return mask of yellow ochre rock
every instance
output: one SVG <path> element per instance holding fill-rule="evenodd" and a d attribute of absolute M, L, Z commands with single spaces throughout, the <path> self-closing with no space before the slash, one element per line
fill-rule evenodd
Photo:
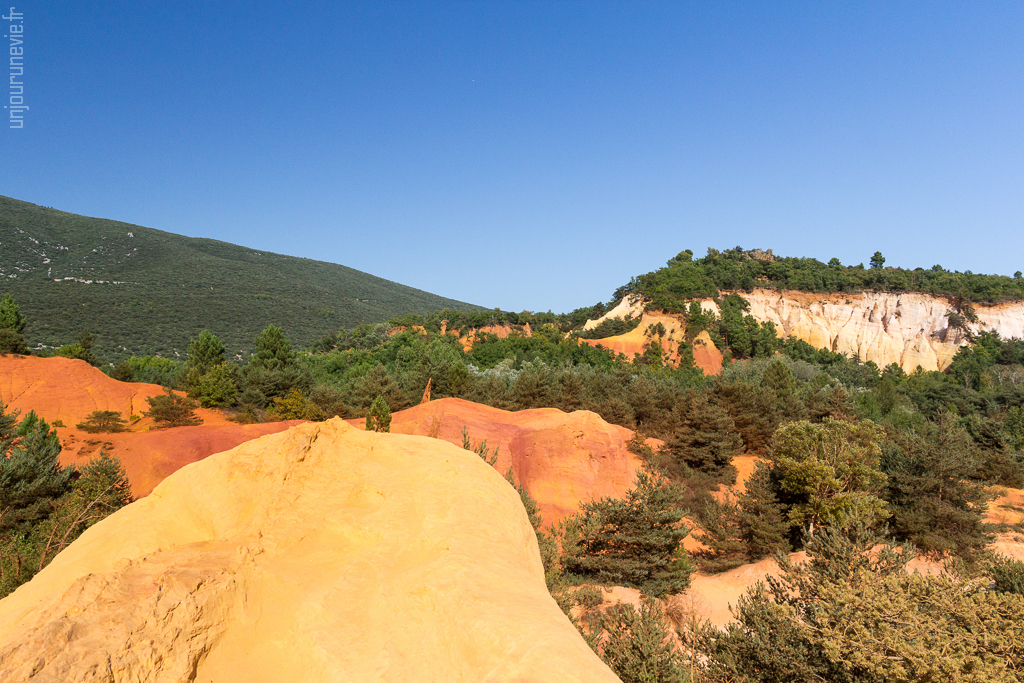
<path fill-rule="evenodd" d="M 807 342 L 813 346 L 860 357 L 862 361 L 873 361 L 882 368 L 894 362 L 910 373 L 919 365 L 926 371 L 940 371 L 948 367 L 959 348 L 966 342 L 959 330 L 949 329 L 945 315 L 953 306 L 946 298 L 927 294 L 874 292 L 822 294 L 782 290 L 757 289 L 749 293 L 739 292 L 750 304 L 749 314 L 759 321 L 772 321 L 781 337 L 793 336 Z M 1024 338 L 1024 301 L 993 305 L 975 304 L 979 324 L 972 325 L 973 331 L 994 330 L 1004 338 Z M 702 301 L 703 308 L 718 310 L 713 301 Z"/>
<path fill-rule="evenodd" d="M 194 681 L 201 683 L 416 681 L 618 681 L 591 651 L 547 593 L 537 543 L 516 491 L 475 454 L 431 438 L 360 431 L 336 419 L 265 436 L 182 468 L 141 499 L 92 527 L 32 580 L 0 603 L 0 681 L 55 681 Z"/>

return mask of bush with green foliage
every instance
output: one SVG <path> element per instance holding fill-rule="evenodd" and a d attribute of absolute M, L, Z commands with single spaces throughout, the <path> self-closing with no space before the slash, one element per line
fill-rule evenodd
<path fill-rule="evenodd" d="M 639 609 L 629 604 L 614 605 L 589 624 L 588 628 L 594 635 L 593 639 L 598 643 L 597 650 L 602 659 L 623 683 L 690 683 L 690 666 L 673 640 L 673 629 L 665 615 L 660 600 L 645 599 Z"/>
<path fill-rule="evenodd" d="M 111 410 L 101 411 L 97 410 L 92 412 L 84 421 L 75 425 L 79 429 L 91 433 L 117 433 L 127 431 L 126 420 L 122 417 L 120 412 Z"/>
<path fill-rule="evenodd" d="M 1024 656 L 1024 597 L 987 591 L 981 582 L 953 575 L 925 576 L 905 573 L 904 567 L 911 554 L 909 546 L 881 545 L 883 538 L 858 524 L 844 528 L 820 531 L 806 546 L 810 561 L 797 567 L 781 556 L 782 574 L 750 589 L 732 609 L 736 621 L 721 629 L 707 624 L 693 635 L 690 643 L 706 658 L 701 680 L 717 682 L 769 683 L 786 682 L 885 683 L 892 681 L 923 683 L 940 680 L 955 682 L 1018 682 Z"/>
<path fill-rule="evenodd" d="M 16 531 L 23 531 L 47 515 L 53 501 L 60 497 L 70 485 L 73 468 L 63 468 L 59 461 L 61 446 L 57 432 L 31 410 L 19 423 L 18 412 L 6 413 L 4 404 L 0 403 L 0 534 Z"/>
<path fill-rule="evenodd" d="M 199 403 L 192 399 L 174 394 L 171 390 L 167 390 L 165 394 L 146 398 L 151 408 L 144 415 L 151 418 L 157 423 L 157 427 L 197 426 L 202 423 L 202 419 L 195 414 L 195 409 L 199 407 Z"/>
<path fill-rule="evenodd" d="M 1024 562 L 1011 558 L 992 555 L 983 561 L 982 565 L 985 571 L 991 576 L 994 583 L 994 590 L 1001 593 L 1009 593 L 1024 597 Z"/>
<path fill-rule="evenodd" d="M 72 359 L 82 360 L 94 366 L 99 364 L 97 357 L 92 353 L 92 349 L 94 340 L 91 334 L 88 330 L 81 330 L 77 341 L 71 344 L 62 346 L 56 351 L 56 355 Z"/>
<path fill-rule="evenodd" d="M 45 513 L 28 526 L 15 530 L 0 531 L 0 598 L 4 597 L 44 568 L 55 556 L 80 536 L 83 531 L 131 501 L 130 485 L 124 470 L 119 461 L 103 451 L 98 458 L 93 458 L 76 472 L 72 467 L 65 470 L 68 480 L 61 488 L 61 495 L 47 494 L 43 508 Z"/>
<path fill-rule="evenodd" d="M 201 406 L 205 408 L 230 407 L 237 403 L 238 391 L 236 380 L 237 373 L 235 367 L 225 362 L 211 367 L 196 378 L 191 386 L 190 396 L 199 400 Z"/>
<path fill-rule="evenodd" d="M 641 316 L 634 318 L 628 315 L 624 318 L 619 317 L 613 318 L 607 318 L 594 327 L 588 330 L 583 330 L 578 333 L 578 336 L 583 339 L 587 339 L 598 340 L 627 333 L 637 328 L 641 322 Z"/>
<path fill-rule="evenodd" d="M 633 489 L 628 490 L 624 499 L 605 498 L 582 504 L 580 513 L 564 522 L 570 531 L 563 536 L 564 569 L 578 576 L 603 584 L 635 587 L 654 597 L 681 592 L 688 586 L 693 568 L 681 543 L 690 530 L 682 521 L 685 512 L 680 505 L 682 493 L 677 486 L 659 476 L 640 471 Z"/>
<path fill-rule="evenodd" d="M 372 403 L 366 416 L 365 427 L 366 431 L 384 432 L 382 433 L 390 432 L 390 427 L 392 416 L 387 403 L 383 396 L 378 396 Z"/>
<path fill-rule="evenodd" d="M 171 359 L 151 356 L 133 357 L 120 360 L 112 366 L 104 368 L 112 378 L 124 382 L 135 382 L 157 384 L 169 389 L 177 389 L 185 372 L 185 363 Z"/>
<path fill-rule="evenodd" d="M 736 470 L 731 464 L 731 459 L 741 451 L 743 443 L 729 412 L 711 399 L 707 393 L 702 391 L 690 391 L 677 401 L 673 410 L 675 425 L 671 432 L 665 436 L 665 444 L 658 453 L 654 461 L 671 475 L 678 478 L 687 476 L 692 469 L 720 478 L 727 483 L 735 482 Z"/>
<path fill-rule="evenodd" d="M 26 325 L 26 321 L 21 314 L 19 306 L 15 302 L 11 294 L 6 293 L 0 301 L 0 329 L 6 329 L 18 334 L 22 333 Z"/>
<path fill-rule="evenodd" d="M 801 420 L 784 425 L 776 432 L 769 457 L 773 479 L 778 485 L 778 497 L 792 526 L 807 528 L 810 537 L 822 526 L 844 526 L 851 517 L 873 520 L 872 525 L 890 516 L 886 504 L 879 496 L 886 482 L 886 475 L 879 470 L 880 446 L 885 436 L 884 430 L 868 420 L 854 423 L 826 418 L 820 425 Z"/>
<path fill-rule="evenodd" d="M 26 322 L 12 296 L 7 292 L 0 301 L 0 354 L 28 354 L 28 349 L 22 335 Z"/>
<path fill-rule="evenodd" d="M 309 401 L 301 390 L 296 388 L 289 391 L 286 395 L 275 398 L 272 405 L 271 412 L 277 420 L 298 420 L 321 421 L 325 419 L 325 415 L 316 404 Z"/>
<path fill-rule="evenodd" d="M 238 392 L 234 367 L 224 361 L 225 348 L 217 336 L 207 330 L 203 330 L 198 337 L 191 340 L 188 347 L 188 357 L 184 372 L 183 383 L 190 397 L 197 399 L 203 407 L 225 407 L 234 405 Z"/>
<path fill-rule="evenodd" d="M 978 450 L 950 412 L 941 412 L 936 422 L 924 422 L 904 431 L 898 432 L 883 446 L 880 465 L 888 478 L 883 495 L 893 512 L 889 524 L 896 538 L 909 541 L 922 550 L 941 553 L 952 552 L 962 557 L 973 557 L 992 539 L 983 522 L 991 495 L 985 486 L 975 480 L 980 462 Z"/>

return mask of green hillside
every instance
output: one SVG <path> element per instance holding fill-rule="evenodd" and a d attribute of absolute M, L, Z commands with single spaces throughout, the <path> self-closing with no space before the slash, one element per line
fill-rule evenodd
<path fill-rule="evenodd" d="M 135 354 L 184 355 L 189 339 L 206 327 L 219 336 L 231 354 L 249 354 L 256 334 L 270 323 L 283 327 L 292 342 L 303 347 L 331 330 L 446 308 L 469 311 L 479 307 L 427 293 L 339 265 L 260 251 L 209 239 L 191 238 L 116 221 L 80 216 L 0 196 L 0 294 L 12 293 L 30 324 L 24 333 L 30 345 L 58 346 L 74 341 L 80 329 L 87 328 L 96 336 L 96 351 L 106 359 Z"/>

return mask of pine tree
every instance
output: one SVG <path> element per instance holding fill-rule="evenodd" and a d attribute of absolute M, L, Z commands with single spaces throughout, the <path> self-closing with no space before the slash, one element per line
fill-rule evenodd
<path fill-rule="evenodd" d="M 195 409 L 199 407 L 198 401 L 177 395 L 168 389 L 165 394 L 146 399 L 150 406 L 150 410 L 143 414 L 151 418 L 156 422 L 158 427 L 196 426 L 202 423 L 202 419 L 195 414 Z"/>
<path fill-rule="evenodd" d="M 270 325 L 257 336 L 255 342 L 255 352 L 250 361 L 250 366 L 270 370 L 281 370 L 293 364 L 295 357 L 295 353 L 292 349 L 281 328 Z"/>
<path fill-rule="evenodd" d="M 75 425 L 79 429 L 91 433 L 117 433 L 126 431 L 126 420 L 122 417 L 119 411 L 94 411 L 82 422 Z"/>
<path fill-rule="evenodd" d="M 216 336 L 208 330 L 203 330 L 198 337 L 190 340 L 187 352 L 187 366 L 189 373 L 194 372 L 200 376 L 224 362 L 225 347 Z"/>
<path fill-rule="evenodd" d="M 0 301 L 0 329 L 6 329 L 20 335 L 24 330 L 26 322 L 12 296 L 8 292 Z"/>
<path fill-rule="evenodd" d="M 658 476 L 640 471 L 635 486 L 626 493 L 625 499 L 605 498 L 585 504 L 573 521 L 580 538 L 567 551 L 565 566 L 567 570 L 605 584 L 635 587 L 655 597 L 681 592 L 688 586 L 693 568 L 681 543 L 690 530 L 682 522 L 684 511 L 681 507 L 682 493 L 678 487 Z"/>
<path fill-rule="evenodd" d="M 884 430 L 869 420 L 853 423 L 826 418 L 820 425 L 804 421 L 793 422 L 779 428 L 775 435 L 770 455 L 772 475 L 777 482 L 781 502 L 786 506 L 788 521 L 797 526 L 806 526 L 811 537 L 819 525 L 842 525 L 850 515 L 868 515 L 878 522 L 889 516 L 884 502 L 877 495 L 885 485 L 886 477 L 879 469 L 880 444 L 884 436 Z"/>
<path fill-rule="evenodd" d="M 674 411 L 676 425 L 672 433 L 667 436 L 659 460 L 671 474 L 685 476 L 688 468 L 713 475 L 724 475 L 725 479 L 735 480 L 735 471 L 729 463 L 742 447 L 742 442 L 728 411 L 710 400 L 704 391 L 691 391 L 678 402 Z"/>
<path fill-rule="evenodd" d="M 14 530 L 24 530 L 51 512 L 53 502 L 69 489 L 74 468 L 63 468 L 59 461 L 61 445 L 55 430 L 32 411 L 18 424 L 16 414 L 4 415 L 4 406 L 0 403 L 0 534 Z"/>
<path fill-rule="evenodd" d="M 736 381 L 724 381 L 716 384 L 711 390 L 714 401 L 728 412 L 748 454 L 763 454 L 767 451 L 772 435 L 782 420 L 782 416 L 777 413 L 774 394 L 767 388 Z"/>
<path fill-rule="evenodd" d="M 672 629 L 658 600 L 645 599 L 638 610 L 629 604 L 614 605 L 593 626 L 606 632 L 606 636 L 599 648 L 601 658 L 613 671 L 623 683 L 687 683 L 691 680 L 688 667 L 681 652 L 677 649 L 672 638 Z"/>
<path fill-rule="evenodd" d="M 759 462 L 745 484 L 745 490 L 738 500 L 741 535 L 746 545 L 749 561 L 755 561 L 779 552 L 786 553 L 791 549 L 790 539 L 792 528 L 775 493 L 777 486 L 772 480 L 772 472 L 765 463 Z"/>
<path fill-rule="evenodd" d="M 957 425 L 957 417 L 943 411 L 936 422 L 926 422 L 910 431 L 899 433 L 883 448 L 881 465 L 888 477 L 884 496 L 892 505 L 893 515 L 888 524 L 897 538 L 910 541 L 923 550 L 933 552 L 953 552 L 962 557 L 976 554 L 991 540 L 985 529 L 984 519 L 990 494 L 982 483 L 975 481 L 980 462 L 977 449 L 965 431 Z"/>
<path fill-rule="evenodd" d="M 371 405 L 366 417 L 365 427 L 366 431 L 372 431 L 385 433 L 390 431 L 390 427 L 392 416 L 387 403 L 383 396 L 378 396 Z"/>

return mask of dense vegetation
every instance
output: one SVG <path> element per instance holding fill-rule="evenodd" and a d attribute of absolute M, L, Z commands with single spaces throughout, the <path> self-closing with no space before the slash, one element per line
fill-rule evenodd
<path fill-rule="evenodd" d="M 186 340 L 207 328 L 222 338 L 231 356 L 248 356 L 255 333 L 271 324 L 284 325 L 296 341 L 306 346 L 328 329 L 387 320 L 408 313 L 421 313 L 444 308 L 471 310 L 475 307 L 398 284 L 338 265 L 269 253 L 207 239 L 190 238 L 120 222 L 75 215 L 0 196 L 0 277 L 32 324 L 23 332 L 30 346 L 59 347 L 73 342 L 83 328 L 96 334 L 96 352 L 108 359 L 138 355 L 184 356 Z"/>
<path fill-rule="evenodd" d="M 44 568 L 58 553 L 72 543 L 85 529 L 131 501 L 130 488 L 124 470 L 118 461 L 103 452 L 80 469 L 61 466 L 58 459 L 61 448 L 55 429 L 32 412 L 19 421 L 17 412 L 9 413 L 0 402 L 0 598 L 4 597 Z"/>
<path fill-rule="evenodd" d="M 635 277 L 616 293 L 621 296 L 630 293 L 639 294 L 651 301 L 652 307 L 671 312 L 684 312 L 689 300 L 713 298 L 722 291 L 752 291 L 755 287 L 825 293 L 870 291 L 919 292 L 950 297 L 964 301 L 992 303 L 1024 299 L 1024 279 L 1019 271 L 1012 277 L 947 271 L 940 265 L 912 270 L 884 267 L 884 257 L 876 251 L 867 269 L 863 264 L 844 266 L 834 257 L 827 264 L 812 258 L 775 257 L 737 247 L 723 252 L 710 248 L 705 258 L 694 259 L 692 251 L 686 250 L 669 260 L 666 266 L 656 271 Z"/>

